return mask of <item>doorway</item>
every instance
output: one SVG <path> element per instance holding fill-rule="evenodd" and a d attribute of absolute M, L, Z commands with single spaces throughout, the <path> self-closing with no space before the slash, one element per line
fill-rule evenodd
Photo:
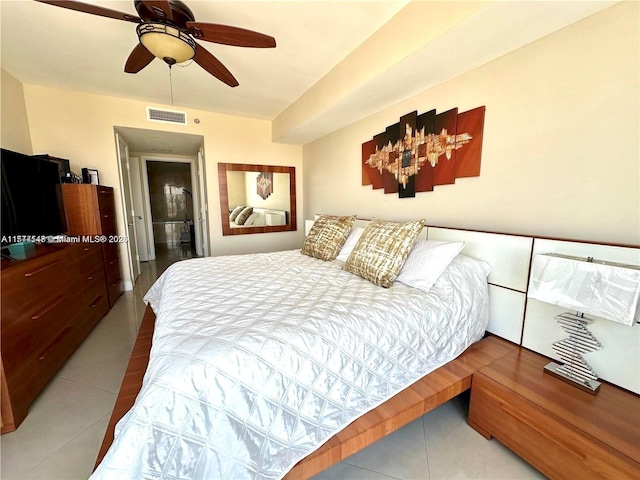
<path fill-rule="evenodd" d="M 116 134 L 116 142 L 119 146 L 119 169 L 122 191 L 128 190 L 126 184 L 130 184 L 130 197 L 123 194 L 123 213 L 126 219 L 126 227 L 128 231 L 135 230 L 137 234 L 128 236 L 138 244 L 127 243 L 130 269 L 135 269 L 135 261 L 152 263 L 154 267 L 163 269 L 174 261 L 195 256 L 209 256 L 209 247 L 207 194 L 205 164 L 203 144 L 205 139 L 200 135 L 116 126 L 114 130 Z M 155 221 L 176 222 L 174 228 L 179 234 L 176 241 L 170 241 L 172 237 L 160 236 L 157 243 L 154 233 L 148 175 L 147 162 L 178 164 L 186 165 L 190 173 L 190 184 L 183 182 L 185 186 L 176 183 L 166 182 L 168 192 L 173 192 L 173 206 L 165 209 L 167 213 L 172 212 L 173 218 L 166 218 Z M 156 265 L 156 245 L 160 254 L 160 264 Z M 132 279 L 138 276 L 132 271 Z M 180 190 L 185 188 L 189 193 Z"/>
<path fill-rule="evenodd" d="M 154 247 L 157 261 L 169 262 L 196 257 L 196 247 L 195 222 L 193 195 L 192 171 L 190 162 L 146 160 L 146 169 L 148 181 L 151 219 Z"/>

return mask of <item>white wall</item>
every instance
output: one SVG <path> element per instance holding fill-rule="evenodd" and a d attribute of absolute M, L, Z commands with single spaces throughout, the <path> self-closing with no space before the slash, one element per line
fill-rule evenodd
<path fill-rule="evenodd" d="M 376 216 L 393 219 L 426 218 L 428 224 L 632 244 L 640 244 L 640 182 L 639 9 L 639 2 L 623 2 L 511 53 L 305 146 L 303 150 L 304 178 L 304 219 L 316 213 L 355 214 L 368 218 Z M 402 199 L 361 184 L 361 145 L 411 111 L 422 113 L 434 108 L 441 112 L 457 106 L 460 112 L 482 105 L 486 107 L 481 177 L 456 180 L 456 185 L 437 186 L 433 192 L 419 193 L 413 199 Z"/>
<path fill-rule="evenodd" d="M 119 181 L 114 132 L 114 126 L 140 128 L 203 135 L 206 167 L 207 194 L 209 202 L 210 250 L 213 255 L 279 250 L 299 247 L 302 236 L 302 219 L 299 220 L 298 231 L 223 237 L 221 227 L 217 170 L 217 162 L 280 165 L 296 167 L 298 194 L 302 199 L 301 146 L 272 144 L 270 125 L 268 121 L 237 117 L 187 109 L 188 119 L 199 118 L 200 124 L 191 123 L 187 126 L 168 125 L 146 121 L 146 103 L 133 100 L 88 94 L 32 85 L 23 85 L 32 142 L 34 151 L 70 159 L 72 171 L 79 171 L 83 166 L 98 169 L 101 183 L 118 188 Z M 120 191 L 116 191 L 119 231 L 125 231 L 121 213 Z M 301 200 L 297 208 L 302 209 Z"/>
<path fill-rule="evenodd" d="M 30 155 L 34 153 L 32 147 L 24 95 L 23 86 L 17 79 L 3 69 L 2 68 L 1 74 L 0 131 L 0 146 L 6 149 Z"/>

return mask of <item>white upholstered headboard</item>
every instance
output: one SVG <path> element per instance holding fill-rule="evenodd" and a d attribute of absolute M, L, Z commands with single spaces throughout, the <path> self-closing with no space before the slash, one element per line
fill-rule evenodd
<path fill-rule="evenodd" d="M 640 265 L 640 247 L 630 247 L 578 242 L 565 240 L 553 240 L 531 236 L 483 232 L 460 229 L 426 226 L 420 238 L 444 241 L 465 241 L 465 246 L 462 253 L 488 262 L 493 267 L 489 276 L 490 318 L 487 331 L 510 341 L 554 359 L 560 360 L 551 348 L 552 343 L 565 337 L 565 333 L 554 321 L 555 315 L 565 310 L 527 298 L 531 262 L 534 255 L 540 253 L 556 253 L 586 257 L 590 256 L 601 260 Z M 604 346 L 602 350 L 588 354 L 587 360 L 602 379 L 640 394 L 640 325 L 636 324 L 632 327 L 596 319 L 590 329 Z M 306 220 L 305 235 L 309 232 L 314 221 Z M 356 220 L 356 225 L 365 227 L 368 220 Z"/>

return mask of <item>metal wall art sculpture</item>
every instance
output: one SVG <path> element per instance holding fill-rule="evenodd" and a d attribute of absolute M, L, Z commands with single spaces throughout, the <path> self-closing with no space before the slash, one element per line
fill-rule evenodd
<path fill-rule="evenodd" d="M 400 118 L 400 122 L 388 127 L 385 132 L 375 135 L 373 139 L 362 144 L 362 185 L 372 185 L 373 189 L 383 188 L 385 193 L 398 193 L 400 198 L 415 197 L 415 193 L 433 191 L 435 185 L 454 184 L 456 178 L 479 176 L 481 156 L 485 106 L 458 114 L 457 107 L 437 115 L 435 109 L 417 116 L 417 110 Z"/>

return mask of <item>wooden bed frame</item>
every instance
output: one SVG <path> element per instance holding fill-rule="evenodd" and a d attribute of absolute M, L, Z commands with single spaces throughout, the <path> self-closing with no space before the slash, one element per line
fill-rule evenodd
<path fill-rule="evenodd" d="M 554 331 L 547 311 L 544 316 L 544 323 L 538 324 L 535 301 L 529 308 L 526 295 L 532 257 L 538 251 L 554 251 L 636 264 L 640 264 L 640 248 L 636 246 L 591 244 L 567 240 L 427 226 L 420 238 L 443 241 L 465 241 L 464 254 L 488 261 L 493 269 L 488 277 L 490 314 L 487 330 L 489 335 L 471 346 L 457 358 L 432 372 L 376 408 L 354 421 L 293 467 L 284 478 L 290 480 L 305 479 L 317 474 L 405 425 L 470 388 L 473 373 L 522 346 L 552 358 L 554 354 L 549 352 L 552 341 L 565 335 L 553 337 Z M 154 328 L 155 316 L 151 308 L 147 307 L 133 352 L 95 465 L 98 466 L 112 442 L 115 425 L 133 405 L 141 386 L 148 362 Z M 604 368 L 598 367 L 602 379 L 609 380 L 605 375 L 616 375 L 608 372 L 621 372 L 614 363 L 620 361 L 614 350 L 613 358 L 603 360 Z M 629 377 L 635 382 L 633 371 L 624 378 L 610 378 L 611 382 L 635 392 L 640 391 L 640 385 L 627 385 Z M 640 344 L 640 328 L 606 334 L 635 336 Z M 355 225 L 366 226 L 368 220 L 358 220 Z M 307 234 L 313 222 L 307 221 L 305 226 Z M 638 355 L 634 350 L 630 355 Z"/>
<path fill-rule="evenodd" d="M 517 346 L 495 336 L 488 336 L 470 347 L 457 358 L 427 375 L 379 406 L 353 422 L 340 432 L 332 437 L 317 450 L 296 464 L 285 477 L 287 480 L 306 479 L 330 467 L 405 425 L 470 388 L 472 376 L 476 371 L 518 348 Z M 95 466 L 99 464 L 113 441 L 115 425 L 132 406 L 140 389 L 149 358 L 155 322 L 155 316 L 151 308 L 147 306 L 139 332 Z"/>

